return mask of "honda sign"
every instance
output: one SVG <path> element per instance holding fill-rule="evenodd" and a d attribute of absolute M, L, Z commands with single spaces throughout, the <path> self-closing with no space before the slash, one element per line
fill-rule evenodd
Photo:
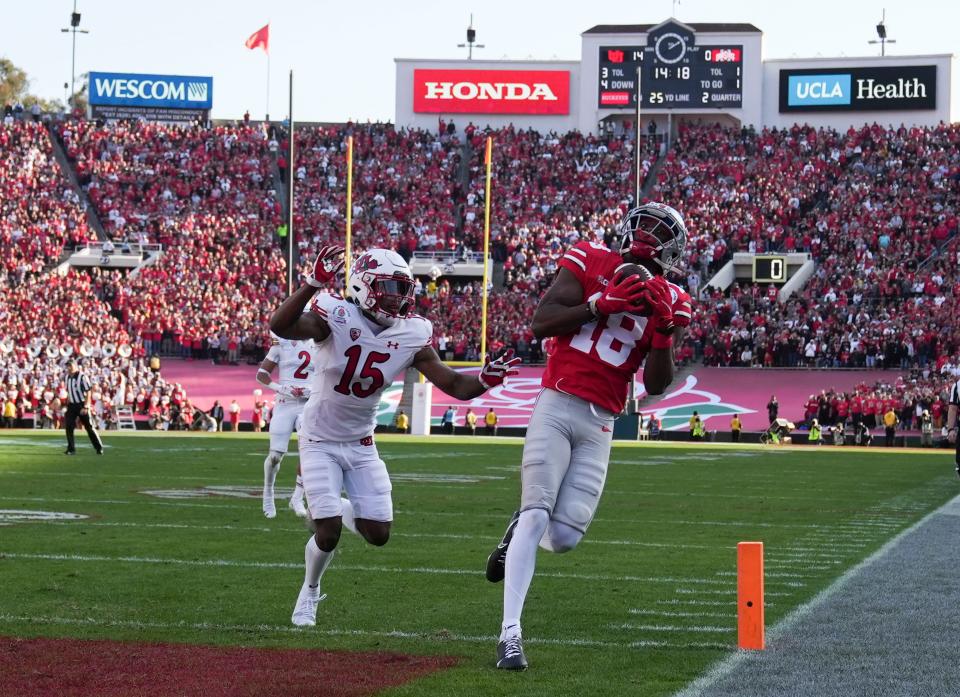
<path fill-rule="evenodd" d="M 563 115 L 569 114 L 570 72 L 565 71 L 473 70 L 417 69 L 414 73 L 414 113 L 453 113 Z"/>

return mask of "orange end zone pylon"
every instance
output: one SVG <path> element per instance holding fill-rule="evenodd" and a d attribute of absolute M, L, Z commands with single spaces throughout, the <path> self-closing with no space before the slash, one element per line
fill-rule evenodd
<path fill-rule="evenodd" d="M 737 606 L 738 628 L 738 649 L 764 650 L 764 591 L 763 542 L 739 542 L 737 548 Z"/>

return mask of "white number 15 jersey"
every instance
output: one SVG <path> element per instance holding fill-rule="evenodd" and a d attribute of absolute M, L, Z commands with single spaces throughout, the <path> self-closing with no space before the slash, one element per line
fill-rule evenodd
<path fill-rule="evenodd" d="M 383 327 L 366 318 L 355 304 L 336 295 L 324 293 L 317 295 L 309 310 L 321 317 L 328 325 L 331 333 L 327 339 L 315 343 L 316 370 L 310 396 L 302 416 L 301 435 L 314 440 L 344 442 L 358 441 L 373 434 L 381 394 L 394 378 L 412 364 L 416 353 L 431 343 L 432 323 L 417 315 L 399 320 L 394 327 Z"/>

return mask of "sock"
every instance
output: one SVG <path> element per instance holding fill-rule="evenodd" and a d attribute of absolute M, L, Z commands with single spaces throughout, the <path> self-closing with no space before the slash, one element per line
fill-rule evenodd
<path fill-rule="evenodd" d="M 304 584 L 313 589 L 319 588 L 320 578 L 332 560 L 335 550 L 329 552 L 325 552 L 318 547 L 315 537 L 311 536 L 305 547 L 305 575 Z"/>
<path fill-rule="evenodd" d="M 504 601 L 501 640 L 520 632 L 520 622 L 524 601 L 534 574 L 538 544 L 543 536 L 549 522 L 549 514 L 544 509 L 530 509 L 521 513 L 506 555 L 504 587 Z"/>
<path fill-rule="evenodd" d="M 354 511 L 352 503 L 348 499 L 341 497 L 342 513 L 342 522 L 344 526 L 354 534 L 359 534 L 356 525 Z"/>
<path fill-rule="evenodd" d="M 279 469 L 280 462 L 283 456 L 281 453 L 270 451 L 264 462 L 264 493 L 271 495 L 273 494 L 275 482 Z"/>
<path fill-rule="evenodd" d="M 293 498 L 303 497 L 304 493 L 302 476 L 298 473 L 295 483 L 295 488 L 293 494 Z"/>

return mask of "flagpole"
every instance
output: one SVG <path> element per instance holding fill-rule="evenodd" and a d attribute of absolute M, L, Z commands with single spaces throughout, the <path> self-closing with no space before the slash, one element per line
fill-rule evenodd
<path fill-rule="evenodd" d="M 287 218 L 288 230 L 288 295 L 293 293 L 294 285 L 297 279 L 294 263 L 294 248 L 296 241 L 296 235 L 294 223 L 294 165 L 295 161 L 294 130 L 295 126 L 293 108 L 293 89 L 294 85 L 293 70 L 291 69 L 289 75 L 289 92 L 288 119 L 289 123 L 288 138 L 287 186 L 288 202 Z"/>
<path fill-rule="evenodd" d="M 266 51 L 267 55 L 267 65 L 266 88 L 266 101 L 265 120 L 269 122 L 270 94 L 270 56 L 269 49 Z"/>

